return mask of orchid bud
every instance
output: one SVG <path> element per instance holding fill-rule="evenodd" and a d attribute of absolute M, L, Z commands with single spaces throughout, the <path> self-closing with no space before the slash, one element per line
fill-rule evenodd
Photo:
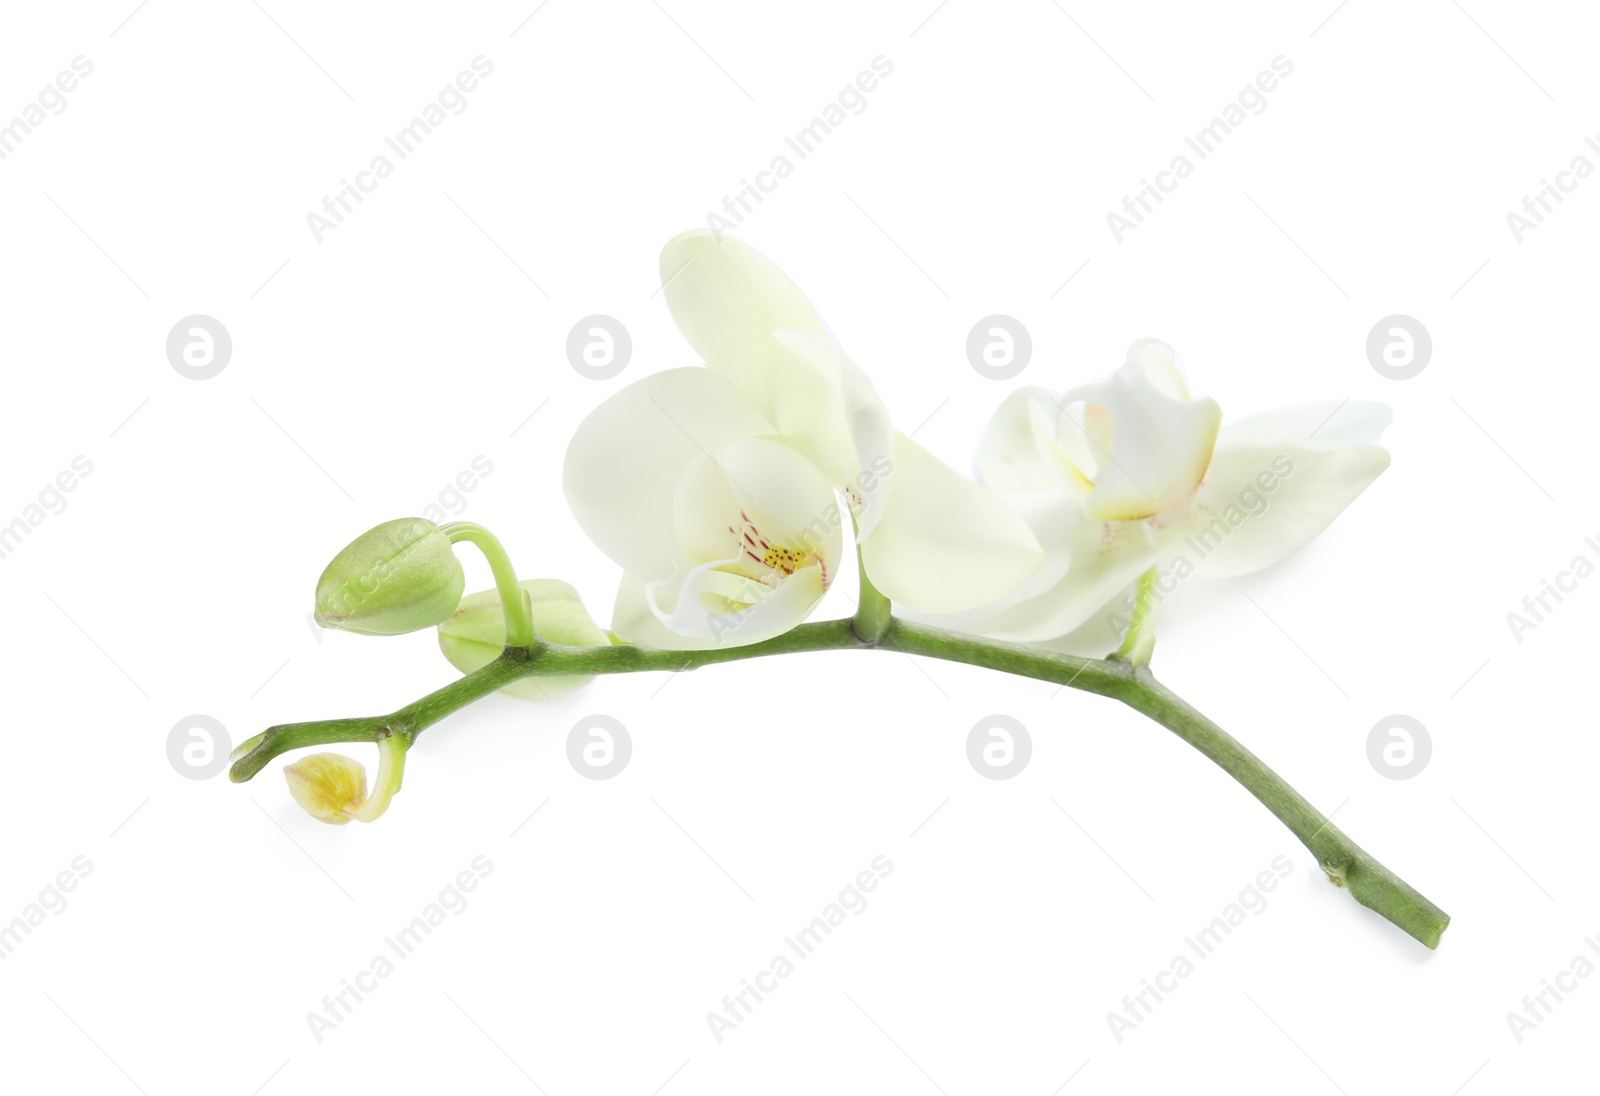
<path fill-rule="evenodd" d="M 365 769 L 361 764 L 340 754 L 322 753 L 309 756 L 285 767 L 284 771 L 291 796 L 308 814 L 320 821 L 332 824 L 345 824 L 352 820 L 348 810 L 357 807 L 367 800 Z"/>
<path fill-rule="evenodd" d="M 486 665 L 501 654 L 506 640 L 503 607 L 498 591 L 493 589 L 465 596 L 455 614 L 438 627 L 440 647 L 446 658 L 465 675 Z M 571 646 L 609 646 L 609 637 L 588 615 L 575 588 L 560 580 L 525 580 L 520 582 L 536 634 L 545 642 Z M 571 691 L 591 681 L 592 675 L 525 678 L 503 687 L 500 692 L 527 699 L 543 699 Z"/>
<path fill-rule="evenodd" d="M 315 618 L 320 625 L 368 635 L 398 635 L 434 626 L 448 619 L 458 606 L 466 578 L 448 537 L 433 523 L 419 517 L 389 521 L 366 532 L 342 550 L 326 568 L 317 584 Z"/>
<path fill-rule="evenodd" d="M 399 736 L 389 736 L 378 742 L 380 761 L 375 787 L 370 798 L 367 793 L 365 768 L 359 762 L 339 754 L 323 753 L 308 756 L 284 768 L 291 797 L 312 817 L 325 823 L 341 825 L 355 819 L 370 823 L 383 814 L 401 783 L 407 746 Z"/>

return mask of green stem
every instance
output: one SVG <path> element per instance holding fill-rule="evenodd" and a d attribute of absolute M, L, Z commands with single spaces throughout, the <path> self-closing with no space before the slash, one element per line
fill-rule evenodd
<path fill-rule="evenodd" d="M 1450 917 L 1354 843 L 1276 773 L 1238 741 L 1159 683 L 1148 670 L 1122 658 L 1093 659 L 1050 652 L 891 619 L 875 643 L 864 643 L 854 619 L 803 624 L 771 640 L 746 646 L 690 651 L 665 651 L 633 646 L 508 648 L 493 662 L 387 716 L 276 726 L 242 746 L 229 778 L 247 781 L 274 757 L 289 750 L 341 741 L 376 741 L 389 734 L 404 735 L 407 745 L 426 727 L 520 677 L 673 671 L 764 656 L 825 650 L 885 649 L 969 664 L 1046 681 L 1116 699 L 1168 728 L 1244 786 L 1308 848 L 1330 880 L 1430 948 L 1435 948 Z"/>
<path fill-rule="evenodd" d="M 466 542 L 476 545 L 482 552 L 490 566 L 503 608 L 507 647 L 531 647 L 536 641 L 525 594 L 519 584 L 508 555 L 496 537 L 483 526 L 469 522 L 455 522 L 440 527 L 452 544 Z"/>
<path fill-rule="evenodd" d="M 1291 830 L 1310 851 L 1331 882 L 1347 889 L 1360 904 L 1371 908 L 1431 949 L 1436 948 L 1451 919 L 1445 912 L 1352 841 L 1275 772 L 1239 742 L 1144 671 L 1138 671 L 1139 687 L 1123 701 L 1173 731 L 1239 782 Z"/>
<path fill-rule="evenodd" d="M 853 619 L 853 630 L 862 643 L 869 645 L 878 643 L 888 631 L 892 621 L 890 600 L 875 587 L 867 572 L 863 555 L 858 547 L 859 598 L 856 613 Z"/>
<path fill-rule="evenodd" d="M 247 781 L 279 754 L 303 748 L 345 742 L 378 742 L 397 735 L 408 747 L 424 728 L 528 674 L 529 650 L 508 648 L 495 661 L 389 714 L 276 725 L 244 743 L 235 751 L 229 775 L 233 782 Z"/>
<path fill-rule="evenodd" d="M 1146 670 L 1118 659 L 1082 660 L 896 621 L 886 641 L 904 652 L 973 664 L 1062 684 L 1113 697 L 1168 728 L 1229 774 L 1274 814 L 1311 852 L 1332 883 L 1347 888 L 1358 902 L 1374 910 L 1430 948 L 1436 948 L 1450 919 L 1446 913 L 1353 842 L 1272 769 L 1228 733 L 1162 685 Z"/>
<path fill-rule="evenodd" d="M 364 822 L 373 822 L 385 813 L 394 795 L 399 791 L 402 782 L 406 752 L 409 746 L 409 739 L 399 735 L 391 735 L 378 742 L 379 765 L 369 798 L 357 808 L 346 812 L 351 817 Z"/>
<path fill-rule="evenodd" d="M 1147 666 L 1151 659 L 1155 642 L 1153 622 L 1157 601 L 1157 568 L 1153 567 L 1143 574 L 1137 584 L 1136 602 L 1128 629 L 1114 656 L 1129 662 L 1136 667 Z"/>
<path fill-rule="evenodd" d="M 401 735 L 409 745 L 421 731 L 453 713 L 523 677 L 577 675 L 679 670 L 766 655 L 853 648 L 861 646 L 848 620 L 804 624 L 763 643 L 698 651 L 667 651 L 628 645 L 597 647 L 568 647 L 546 643 L 534 648 L 508 646 L 494 661 L 387 715 L 275 725 L 235 749 L 229 780 L 239 783 L 250 779 L 274 758 L 288 751 L 340 742 L 376 742 L 390 735 Z"/>

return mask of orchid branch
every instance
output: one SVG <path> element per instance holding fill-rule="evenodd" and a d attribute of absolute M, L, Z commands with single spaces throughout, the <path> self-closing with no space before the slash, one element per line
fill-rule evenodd
<path fill-rule="evenodd" d="M 1216 400 L 1191 397 L 1174 349 L 1154 338 L 1135 341 L 1113 374 L 1058 394 L 1035 386 L 1011 393 L 985 428 L 970 481 L 898 431 L 869 379 L 835 340 L 802 291 L 767 258 L 735 238 L 698 230 L 671 239 L 660 257 L 662 297 L 706 365 L 655 372 L 610 394 L 580 424 L 565 453 L 562 487 L 577 523 L 623 572 L 608 634 L 591 620 L 572 586 L 554 579 L 519 581 L 501 544 L 481 525 L 402 518 L 376 526 L 339 551 L 317 582 L 316 621 L 362 635 L 396 635 L 436 628 L 442 653 L 466 676 L 386 715 L 278 725 L 239 746 L 230 777 L 244 782 L 283 752 L 338 742 L 375 742 L 380 758 L 377 786 L 369 797 L 365 769 L 336 753 L 302 757 L 286 770 L 291 793 L 314 817 L 333 824 L 376 819 L 399 789 L 407 749 L 425 728 L 493 692 L 553 694 L 602 674 L 680 670 L 764 656 L 827 650 L 889 650 L 994 669 L 1112 698 L 1165 726 L 1239 782 L 1305 843 L 1331 881 L 1432 949 L 1450 918 L 1355 844 L 1259 758 L 1152 676 L 1153 621 L 1167 576 L 1258 572 L 1310 540 L 1390 464 L 1379 440 L 1391 417 L 1386 406 L 1354 400 L 1289 408 L 1225 426 Z M 1140 574 L 1132 618 L 1118 651 L 1102 659 L 1077 657 L 902 621 L 889 603 L 986 631 L 1044 643 L 1074 632 L 1106 604 L 1101 577 Z M 856 517 L 861 598 L 852 618 L 803 624 L 845 564 L 840 494 Z M 466 595 L 456 544 L 481 548 L 494 574 L 495 589 Z"/>
<path fill-rule="evenodd" d="M 588 675 L 679 670 L 758 657 L 814 651 L 886 649 L 978 666 L 1045 681 L 1118 700 L 1174 732 L 1244 786 L 1307 847 L 1332 882 L 1430 948 L 1436 948 L 1449 921 L 1447 914 L 1348 838 L 1280 776 L 1234 738 L 1157 681 L 1147 668 L 1117 654 L 1102 660 L 1056 653 L 939 629 L 890 617 L 875 606 L 857 618 L 802 624 L 768 641 L 742 646 L 690 651 L 653 649 L 635 646 L 575 647 L 547 644 L 536 647 L 507 647 L 495 661 L 386 716 L 278 725 L 242 745 L 229 775 L 235 783 L 249 780 L 276 756 L 291 750 L 328 743 L 381 741 L 391 735 L 401 736 L 407 746 L 428 726 L 523 677 Z M 860 632 L 877 627 L 884 624 L 873 640 Z M 870 604 L 865 585 L 861 606 Z"/>

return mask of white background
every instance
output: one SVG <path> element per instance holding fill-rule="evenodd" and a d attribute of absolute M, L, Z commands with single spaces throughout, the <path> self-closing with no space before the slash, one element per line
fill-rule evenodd
<path fill-rule="evenodd" d="M 1593 16 L 1574 3 L 1105 5 L 1037 0 L 752 5 L 685 0 L 362 5 L 124 2 L 6 7 L 0 39 L 0 121 L 20 111 L 80 54 L 95 70 L 0 166 L 5 398 L 0 525 L 18 515 L 79 454 L 94 470 L 0 567 L 7 686 L 0 921 L 19 915 L 79 855 L 93 865 L 68 900 L 0 963 L 0 1073 L 14 1089 L 207 1094 L 292 1091 L 805 1092 L 1518 1092 L 1588 1073 L 1600 979 L 1588 979 L 1519 1043 L 1505 1019 L 1600 934 L 1600 897 L 1588 841 L 1596 764 L 1590 647 L 1600 582 L 1583 584 L 1519 644 L 1505 619 L 1600 534 L 1592 498 L 1594 252 L 1600 181 L 1587 180 L 1519 244 L 1505 216 L 1582 152 L 1597 127 Z M 719 207 L 880 54 L 894 73 L 736 229 L 796 277 L 917 440 L 964 469 L 982 424 L 1013 383 L 1064 388 L 1110 370 L 1133 338 L 1156 334 L 1179 347 L 1194 387 L 1237 416 L 1308 398 L 1388 401 L 1393 467 L 1304 553 L 1251 581 L 1187 585 L 1165 610 L 1156 672 L 1264 756 L 1354 837 L 1455 917 L 1435 954 L 1326 885 L 1309 855 L 1250 797 L 1168 733 L 1106 700 L 958 666 L 849 652 L 602 681 L 548 707 L 495 696 L 422 736 L 393 809 L 375 826 L 324 827 L 297 811 L 274 764 L 248 785 L 186 779 L 167 762 L 168 731 L 195 712 L 222 720 L 235 743 L 275 722 L 388 710 L 452 678 L 429 635 L 378 641 L 309 629 L 312 584 L 329 556 L 367 526 L 422 510 L 479 454 L 493 463 L 462 514 L 496 530 L 526 576 L 568 578 L 605 623 L 617 575 L 571 520 L 560 491 L 560 457 L 577 422 L 621 384 L 691 359 L 656 290 L 659 246 Z M 1295 71 L 1143 225 L 1117 243 L 1105 217 L 1281 54 Z M 880 853 L 895 865 L 870 901 L 719 1044 L 705 1020 Z M 305 219 L 480 54 L 495 66 L 470 99 L 320 244 Z M 1294 869 L 1269 902 L 1119 1044 L 1106 1020 L 1280 854 Z M 306 1021 L 479 854 L 494 864 L 469 901 L 319 1043 Z M 990 313 L 1015 315 L 1033 332 L 1034 361 L 1009 385 L 978 377 L 964 356 L 968 329 Z M 635 356 L 617 381 L 580 378 L 565 360 L 567 330 L 593 312 L 627 324 Z M 966 761 L 967 730 L 996 711 L 1031 728 L 1034 759 L 1015 780 L 985 781 Z M 568 729 L 596 711 L 627 724 L 635 755 L 615 780 L 583 780 L 565 760 Z M 1367 331 L 1394 312 L 1427 324 L 1435 356 L 1416 380 L 1385 380 L 1366 361 Z M 234 356 L 216 380 L 184 380 L 166 362 L 167 331 L 196 312 L 228 326 Z M 1392 712 L 1422 720 L 1435 753 L 1420 777 L 1386 780 L 1366 760 L 1368 730 Z M 820 612 L 849 611 L 847 581 Z"/>

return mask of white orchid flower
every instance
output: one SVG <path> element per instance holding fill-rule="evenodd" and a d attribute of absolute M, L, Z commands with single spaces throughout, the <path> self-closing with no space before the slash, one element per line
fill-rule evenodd
<path fill-rule="evenodd" d="M 881 593 L 912 608 L 937 613 L 968 611 L 1001 598 L 1037 570 L 1045 554 L 1026 522 L 994 494 L 961 477 L 894 428 L 870 380 L 845 354 L 796 285 L 763 255 L 736 239 L 699 230 L 676 237 L 662 250 L 661 275 L 672 317 L 706 364 L 649 375 L 610 397 L 581 424 L 566 454 L 563 489 L 584 532 L 625 571 L 614 612 L 612 629 L 624 639 L 661 648 L 686 649 L 757 642 L 785 632 L 806 618 L 830 587 L 844 562 L 843 525 L 853 517 L 864 568 Z"/>
<path fill-rule="evenodd" d="M 1211 398 L 1191 399 L 1171 347 L 1145 339 L 1130 346 L 1127 362 L 1109 376 L 1059 395 L 1034 386 L 1012 393 L 986 427 L 976 462 L 977 478 L 1024 514 L 1047 551 L 1046 561 L 1028 582 L 992 606 L 954 619 L 956 627 L 1025 643 L 1057 639 L 1082 626 L 1154 566 L 1162 594 L 1191 574 L 1225 578 L 1266 568 L 1311 541 L 1390 464 L 1388 452 L 1376 443 L 1392 417 L 1387 405 L 1354 401 L 1302 404 L 1221 426 L 1221 410 Z"/>

